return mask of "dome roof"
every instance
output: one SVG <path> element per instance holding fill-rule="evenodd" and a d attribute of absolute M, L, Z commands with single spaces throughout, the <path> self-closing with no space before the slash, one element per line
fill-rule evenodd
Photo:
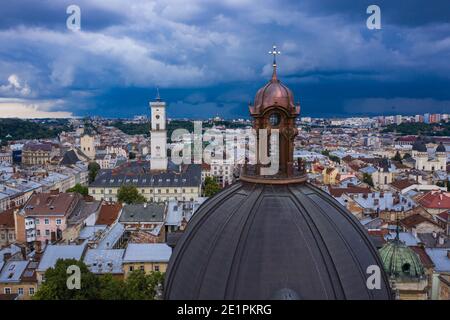
<path fill-rule="evenodd" d="M 397 278 L 421 278 L 424 274 L 424 269 L 422 264 L 418 256 L 414 251 L 399 240 L 396 240 L 389 242 L 382 247 L 379 252 L 386 272 L 388 275 Z"/>
<path fill-rule="evenodd" d="M 382 271 L 381 290 L 368 290 L 366 282 L 369 275 L 365 272 L 370 265 L 377 265 L 383 270 L 382 263 L 374 246 L 358 220 L 327 193 L 307 183 L 283 184 L 267 184 L 239 181 L 203 203 L 191 220 L 176 246 L 170 260 L 166 276 L 164 299 L 357 299 L 391 299 L 387 276 Z"/>
<path fill-rule="evenodd" d="M 413 145 L 412 150 L 420 152 L 427 152 L 427 148 L 423 140 L 419 137 Z"/>
<path fill-rule="evenodd" d="M 436 149 L 436 152 L 446 152 L 446 149 L 442 142 L 440 142 L 440 143 Z"/>
<path fill-rule="evenodd" d="M 295 110 L 296 106 L 295 106 L 293 94 L 291 90 L 286 86 L 282 84 L 280 80 L 278 80 L 276 70 L 276 64 L 274 64 L 273 74 L 271 80 L 263 87 L 258 90 L 255 97 L 253 108 L 256 112 L 262 113 L 267 108 L 275 106 L 282 107 L 289 110 Z"/>

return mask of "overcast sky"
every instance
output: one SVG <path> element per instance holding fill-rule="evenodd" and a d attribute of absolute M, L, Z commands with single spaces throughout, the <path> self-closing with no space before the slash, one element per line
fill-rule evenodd
<path fill-rule="evenodd" d="M 0 117 L 14 116 L 55 117 L 95 115 L 118 117 L 149 114 L 148 101 L 154 98 L 159 86 L 162 98 L 168 102 L 168 116 L 198 118 L 216 115 L 230 118 L 248 115 L 248 103 L 253 100 L 256 90 L 270 79 L 271 57 L 268 52 L 275 43 L 282 53 L 278 58 L 279 78 L 293 90 L 296 100 L 300 101 L 303 116 L 334 116 L 392 114 L 412 114 L 430 112 L 450 112 L 450 2 L 446 0 L 304 0 L 210 0 L 69 0 L 15 0 L 2 3 L 0 25 Z M 66 7 L 76 3 L 81 9 L 81 31 L 75 32 L 66 28 Z M 381 8 L 382 30 L 368 30 L 366 8 L 374 3 Z"/>

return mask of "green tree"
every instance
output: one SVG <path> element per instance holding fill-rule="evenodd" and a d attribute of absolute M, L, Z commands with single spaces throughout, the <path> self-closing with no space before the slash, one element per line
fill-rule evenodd
<path fill-rule="evenodd" d="M 98 296 L 98 299 L 103 300 L 126 300 L 126 294 L 124 288 L 125 284 L 124 280 L 118 279 L 114 277 L 110 274 L 106 274 L 99 277 L 100 285 Z"/>
<path fill-rule="evenodd" d="M 445 187 L 446 185 L 447 184 L 443 181 L 439 181 L 435 184 L 440 187 Z"/>
<path fill-rule="evenodd" d="M 82 185 L 78 183 L 73 187 L 68 189 L 67 192 L 75 192 L 80 194 L 84 196 L 87 196 L 88 194 L 88 187 Z"/>
<path fill-rule="evenodd" d="M 363 182 L 367 184 L 372 187 L 374 186 L 373 180 L 371 175 L 367 173 L 364 173 L 363 176 Z"/>
<path fill-rule="evenodd" d="M 324 150 L 320 153 L 323 155 L 329 157 L 330 154 L 329 150 Z"/>
<path fill-rule="evenodd" d="M 100 282 L 98 277 L 89 271 L 87 267 L 83 262 L 73 259 L 58 259 L 54 268 L 49 268 L 45 273 L 45 280 L 33 298 L 37 300 L 81 300 L 94 299 L 98 298 L 98 294 L 100 286 Z M 70 265 L 75 265 L 79 267 L 81 272 L 81 282 L 80 280 L 81 288 L 79 289 L 68 289 L 67 282 L 68 277 L 67 270 Z"/>
<path fill-rule="evenodd" d="M 98 172 L 100 169 L 100 165 L 96 162 L 92 162 L 88 164 L 89 176 L 89 181 L 90 183 L 94 181 L 96 177 Z"/>
<path fill-rule="evenodd" d="M 332 161 L 336 162 L 336 163 L 340 164 L 340 158 L 334 155 L 329 155 L 329 159 Z"/>
<path fill-rule="evenodd" d="M 220 187 L 216 180 L 214 178 L 210 177 L 206 177 L 205 179 L 204 186 L 204 195 L 207 197 L 211 197 L 213 196 L 220 191 Z"/>
<path fill-rule="evenodd" d="M 392 160 L 401 162 L 402 160 L 402 158 L 398 150 L 397 151 L 395 155 L 392 159 Z"/>
<path fill-rule="evenodd" d="M 130 204 L 137 204 L 146 202 L 146 198 L 141 194 L 139 193 L 138 189 L 134 186 L 123 186 L 119 188 L 118 193 L 118 201 L 123 203 Z"/>
<path fill-rule="evenodd" d="M 33 298 L 36 300 L 131 300 L 152 300 L 156 298 L 158 287 L 164 283 L 164 274 L 159 272 L 152 272 L 146 275 L 143 271 L 139 270 L 131 272 L 126 280 L 118 279 L 109 274 L 99 276 L 92 273 L 83 262 L 78 261 L 74 259 L 59 259 L 56 263 L 55 267 L 47 270 L 45 274 L 45 280 Z M 68 275 L 67 270 L 70 265 L 76 265 L 80 268 L 81 274 L 81 289 L 68 289 L 67 284 Z"/>
<path fill-rule="evenodd" d="M 129 274 L 125 282 L 124 293 L 125 299 L 130 300 L 151 300 L 155 299 L 156 294 L 158 285 L 163 283 L 164 279 L 164 275 L 159 272 L 152 272 L 148 274 L 141 270 L 135 270 Z"/>

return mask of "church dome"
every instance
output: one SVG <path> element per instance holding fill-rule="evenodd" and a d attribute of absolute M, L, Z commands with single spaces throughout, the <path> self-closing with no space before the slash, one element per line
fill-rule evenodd
<path fill-rule="evenodd" d="M 186 300 L 205 299 L 265 299 L 392 299 L 390 287 L 379 256 L 366 231 L 357 219 L 329 194 L 307 182 L 304 162 L 293 159 L 295 137 L 299 133 L 294 122 L 301 109 L 294 105 L 291 91 L 276 79 L 276 62 L 274 59 L 274 74 L 270 83 L 260 90 L 250 111 L 254 119 L 254 130 L 280 129 L 279 152 L 274 148 L 269 151 L 277 157 L 274 162 L 280 166 L 270 174 L 260 161 L 254 164 L 245 162 L 239 181 L 225 189 L 203 203 L 189 222 L 183 234 L 176 245 L 169 262 L 165 280 L 164 299 Z M 378 266 L 381 288 L 369 289 L 367 284 L 372 276 L 374 266 Z M 257 134 L 256 145 L 262 142 Z"/>
<path fill-rule="evenodd" d="M 275 72 L 274 75 L 270 81 L 263 88 L 259 89 L 255 97 L 254 105 L 255 109 L 261 112 L 266 109 L 273 106 L 279 106 L 288 109 L 294 109 L 295 107 L 293 95 L 292 91 L 286 86 L 281 83 L 277 78 Z"/>
<path fill-rule="evenodd" d="M 423 140 L 419 137 L 413 145 L 412 150 L 419 152 L 427 152 L 427 148 Z"/>
<path fill-rule="evenodd" d="M 440 152 L 445 153 L 446 151 L 446 149 L 442 142 L 440 142 L 440 143 L 436 149 L 436 152 Z"/>
<path fill-rule="evenodd" d="M 382 272 L 381 290 L 368 290 L 366 283 L 368 275 L 366 271 L 369 266 L 376 265 L 383 271 L 383 266 L 366 232 L 357 219 L 328 194 L 308 183 L 300 184 L 275 185 L 245 182 L 241 181 L 224 190 L 203 204 L 189 223 L 181 239 L 177 244 L 170 260 L 166 278 L 165 299 L 334 299 L 390 299 L 389 282 Z"/>
<path fill-rule="evenodd" d="M 380 254 L 386 273 L 391 277 L 404 279 L 411 278 L 419 278 L 424 276 L 424 268 L 417 254 L 410 248 L 397 239 L 384 245 L 380 250 Z"/>

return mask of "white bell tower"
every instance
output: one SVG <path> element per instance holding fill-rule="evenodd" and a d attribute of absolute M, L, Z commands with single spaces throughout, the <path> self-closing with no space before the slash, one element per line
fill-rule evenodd
<path fill-rule="evenodd" d="M 156 100 L 149 103 L 151 114 L 151 129 L 150 133 L 151 141 L 151 170 L 167 170 L 168 163 L 167 154 L 167 142 L 166 119 L 166 103 L 162 101 L 159 95 L 159 91 L 158 89 Z"/>

